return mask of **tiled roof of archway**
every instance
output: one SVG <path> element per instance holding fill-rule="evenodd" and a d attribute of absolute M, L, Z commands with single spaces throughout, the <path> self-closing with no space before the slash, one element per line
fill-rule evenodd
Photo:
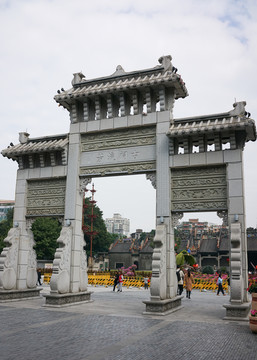
<path fill-rule="evenodd" d="M 247 103 L 242 102 L 240 103 L 235 103 L 234 105 L 235 109 L 228 112 L 194 117 L 187 118 L 175 119 L 171 125 L 167 135 L 172 138 L 175 137 L 191 136 L 198 135 L 201 133 L 215 133 L 219 132 L 240 131 L 244 131 L 246 135 L 246 141 L 256 141 L 256 128 L 254 120 L 246 116 L 246 114 L 250 114 L 245 112 L 244 105 Z"/>
<path fill-rule="evenodd" d="M 175 88 L 176 99 L 188 96 L 188 92 L 186 88 L 185 84 L 180 75 L 175 73 L 170 70 L 165 70 L 163 66 L 160 65 L 152 68 L 138 71 L 128 72 L 123 71 L 114 73 L 114 74 L 108 77 L 103 77 L 90 80 L 85 80 L 82 78 L 80 82 L 75 84 L 70 90 L 64 90 L 59 94 L 54 97 L 55 101 L 65 107 L 75 99 L 84 98 L 89 96 L 102 95 L 123 91 L 129 92 L 139 88 L 150 87 L 154 87 L 162 85 L 166 87 L 171 87 Z"/>
<path fill-rule="evenodd" d="M 51 137 L 46 137 L 30 139 L 25 143 L 20 143 L 12 146 L 8 146 L 6 149 L 2 150 L 1 154 L 5 157 L 15 159 L 19 156 L 38 153 L 49 152 L 64 150 L 69 142 L 67 134 L 64 135 L 59 135 Z"/>

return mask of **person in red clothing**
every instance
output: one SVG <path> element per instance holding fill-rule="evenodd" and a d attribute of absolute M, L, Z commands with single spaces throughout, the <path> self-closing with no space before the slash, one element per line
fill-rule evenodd
<path fill-rule="evenodd" d="M 119 279 L 119 275 L 118 271 L 115 275 L 114 283 L 113 290 L 114 292 L 116 287 L 116 285 L 118 290 Z"/>
<path fill-rule="evenodd" d="M 123 280 L 123 276 L 122 272 L 120 272 L 119 277 L 118 292 L 122 292 L 122 286 Z"/>

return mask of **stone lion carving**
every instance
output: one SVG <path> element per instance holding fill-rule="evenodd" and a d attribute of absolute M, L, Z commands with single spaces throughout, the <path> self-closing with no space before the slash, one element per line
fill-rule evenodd
<path fill-rule="evenodd" d="M 53 264 L 53 272 L 50 283 L 51 293 L 58 293 L 63 294 L 69 292 L 70 276 L 70 263 L 71 251 L 72 231 L 72 227 L 63 227 L 61 231 L 60 235 L 57 241 L 60 247 L 56 250 L 55 257 Z"/>
<path fill-rule="evenodd" d="M 166 225 L 158 225 L 156 229 L 156 234 L 154 239 L 155 247 L 153 252 L 152 263 L 152 272 L 151 287 L 150 289 L 152 298 L 155 298 L 160 300 L 165 298 L 166 294 L 166 280 L 165 276 L 166 260 L 166 234 L 167 232 Z"/>
<path fill-rule="evenodd" d="M 36 253 L 33 247 L 35 244 L 34 238 L 33 234 L 31 230 L 26 230 L 28 231 L 29 241 L 29 248 L 30 246 L 28 257 L 27 279 L 27 287 L 30 288 L 35 288 L 37 283 L 37 272 L 36 270 L 37 266 Z"/>
<path fill-rule="evenodd" d="M 82 237 L 80 248 L 81 246 L 80 255 L 80 291 L 86 291 L 87 289 L 88 280 L 87 267 L 87 259 L 85 249 L 84 251 L 85 242 Z"/>
<path fill-rule="evenodd" d="M 0 259 L 0 287 L 6 290 L 11 290 L 16 288 L 17 273 L 18 255 L 18 245 L 20 234 L 20 228 L 11 228 L 9 231 L 7 236 L 4 241 L 8 246 L 4 248 L 1 254 Z"/>

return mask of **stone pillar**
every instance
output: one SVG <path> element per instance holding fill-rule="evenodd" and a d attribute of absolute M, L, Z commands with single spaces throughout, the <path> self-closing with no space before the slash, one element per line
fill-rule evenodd
<path fill-rule="evenodd" d="M 71 132 L 69 139 L 69 149 L 68 168 L 66 186 L 65 209 L 65 218 L 63 227 L 58 241 L 60 245 L 56 252 L 53 267 L 53 275 L 50 282 L 50 295 L 46 295 L 46 306 L 60 306 L 76 302 L 86 302 L 90 301 L 91 292 L 87 292 L 87 261 L 85 252 L 83 248 L 85 244 L 82 228 L 82 211 L 83 191 L 81 191 L 79 174 L 80 156 L 80 134 Z"/>
<path fill-rule="evenodd" d="M 227 165 L 228 196 L 229 200 L 229 209 L 228 213 L 229 225 L 230 225 L 236 221 L 240 222 L 241 234 L 242 269 L 243 293 L 243 302 L 248 302 L 248 296 L 247 292 L 248 284 L 248 272 L 247 249 L 247 243 L 245 221 L 245 211 L 244 192 L 243 169 L 243 153 L 241 149 L 228 152 L 224 152 L 229 161 Z"/>
<path fill-rule="evenodd" d="M 226 309 L 226 315 L 225 319 L 240 320 L 248 320 L 248 315 L 250 308 L 250 302 L 244 302 L 244 285 L 242 263 L 242 257 L 243 255 L 241 247 L 242 243 L 241 231 L 241 227 L 240 223 L 236 222 L 236 223 L 231 224 L 231 244 L 230 267 L 230 287 L 231 285 L 230 294 L 230 303 L 227 305 L 223 305 Z"/>
<path fill-rule="evenodd" d="M 23 299 L 38 296 L 41 289 L 36 287 L 37 281 L 37 270 L 36 254 L 33 246 L 35 245 L 33 235 L 26 220 L 27 180 L 28 170 L 18 170 L 17 174 L 15 203 L 13 224 L 15 224 L 13 228 L 9 230 L 7 238 L 4 241 L 7 245 L 1 254 L 0 259 L 0 300 Z"/>
<path fill-rule="evenodd" d="M 151 296 L 150 301 L 145 301 L 146 306 L 146 310 L 145 314 L 157 313 L 158 314 L 165 314 L 170 312 L 181 305 L 181 297 L 177 297 L 176 266 L 174 247 L 174 230 L 171 221 L 171 177 L 169 163 L 169 140 L 166 134 L 170 125 L 170 111 L 159 112 L 156 133 L 156 215 L 157 219 L 156 234 L 154 241 L 156 246 L 153 253 L 152 276 L 150 292 Z"/>
<path fill-rule="evenodd" d="M 162 300 L 166 299 L 166 290 L 167 286 L 166 269 L 167 265 L 166 261 L 167 245 L 167 227 L 164 223 L 160 225 L 157 225 L 155 238 L 154 239 L 155 248 L 154 248 L 152 260 L 152 273 L 150 293 L 151 293 L 151 300 Z"/>
<path fill-rule="evenodd" d="M 244 187 L 243 178 L 243 154 L 241 149 L 225 152 L 224 153 L 224 159 L 227 163 L 228 197 L 229 201 L 228 218 L 230 230 L 230 240 L 231 244 L 230 253 L 230 287 L 231 285 L 230 301 L 229 305 L 223 305 L 226 309 L 226 315 L 225 319 L 232 319 L 243 320 L 247 319 L 248 314 L 250 307 L 247 290 L 248 284 L 247 240 L 246 236 L 245 221 Z"/>

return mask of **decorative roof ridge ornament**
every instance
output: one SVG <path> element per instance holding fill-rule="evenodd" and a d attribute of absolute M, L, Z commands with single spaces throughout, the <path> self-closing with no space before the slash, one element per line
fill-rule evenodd
<path fill-rule="evenodd" d="M 83 81 L 83 80 L 85 77 L 85 75 L 81 72 L 77 72 L 79 73 L 74 73 L 73 76 L 74 76 L 71 83 L 73 87 L 76 84 L 78 84 Z"/>
<path fill-rule="evenodd" d="M 247 101 L 242 101 L 238 102 L 235 102 L 233 105 L 234 109 L 229 112 L 231 116 L 236 116 L 245 115 L 245 107 L 247 103 L 245 102 Z"/>
<path fill-rule="evenodd" d="M 171 64 L 172 56 L 170 55 L 166 55 L 168 56 L 161 56 L 158 60 L 160 64 L 164 67 L 164 71 L 168 71 L 168 70 L 172 71 L 173 69 L 172 62 Z"/>
<path fill-rule="evenodd" d="M 28 142 L 30 134 L 26 132 L 20 132 L 19 135 L 19 140 L 20 144 L 24 144 Z"/>
<path fill-rule="evenodd" d="M 110 76 L 118 76 L 126 74 L 126 73 L 121 65 L 119 65 L 116 67 L 116 71 Z"/>

